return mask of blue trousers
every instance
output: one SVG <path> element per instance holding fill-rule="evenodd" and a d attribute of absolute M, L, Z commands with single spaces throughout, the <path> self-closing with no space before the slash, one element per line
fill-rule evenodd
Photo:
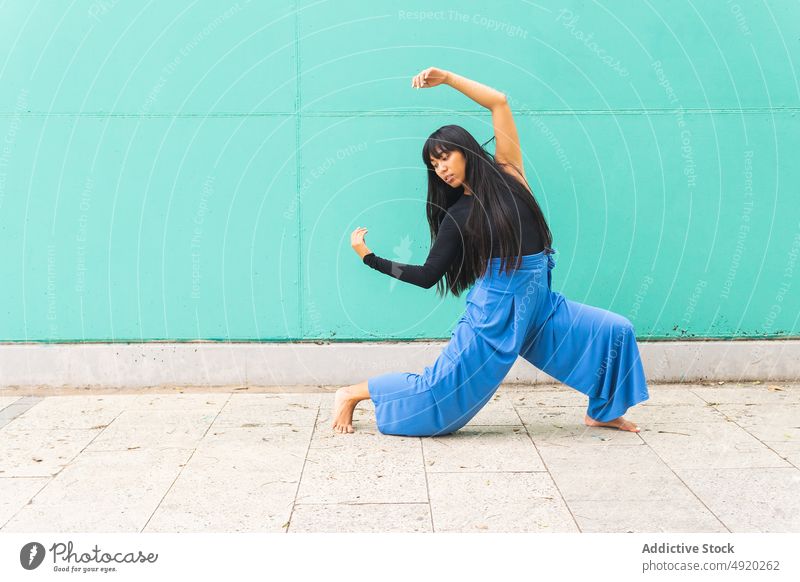
<path fill-rule="evenodd" d="M 519 356 L 559 381 L 589 396 L 587 415 L 603 423 L 622 416 L 628 408 L 650 398 L 632 323 L 627 318 L 609 311 L 572 301 L 551 289 L 551 271 L 555 264 L 552 256 L 555 251 L 549 248 L 539 253 L 523 256 L 521 266 L 510 273 L 500 273 L 500 258 L 490 258 L 486 273 L 477 280 L 466 296 L 466 309 L 453 330 L 449 341 L 434 363 L 420 373 L 390 373 L 368 378 L 368 389 L 375 408 L 377 427 L 382 434 L 410 436 L 432 436 L 449 434 L 463 427 L 491 398 Z"/>

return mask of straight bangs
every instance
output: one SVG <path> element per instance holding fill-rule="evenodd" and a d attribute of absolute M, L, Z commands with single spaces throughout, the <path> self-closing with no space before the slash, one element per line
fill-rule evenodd
<path fill-rule="evenodd" d="M 445 153 L 451 152 L 458 147 L 455 144 L 431 137 L 429 137 L 426 141 L 423 147 L 423 160 L 428 168 L 432 169 L 431 157 L 438 159 Z"/>

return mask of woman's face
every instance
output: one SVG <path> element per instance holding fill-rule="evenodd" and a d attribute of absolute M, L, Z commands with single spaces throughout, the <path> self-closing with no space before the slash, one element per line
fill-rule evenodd
<path fill-rule="evenodd" d="M 442 152 L 441 157 L 437 158 L 431 157 L 431 163 L 438 177 L 443 180 L 446 184 L 454 188 L 461 186 L 464 182 L 466 167 L 466 160 L 464 155 L 458 150 L 454 150 L 447 152 Z"/>

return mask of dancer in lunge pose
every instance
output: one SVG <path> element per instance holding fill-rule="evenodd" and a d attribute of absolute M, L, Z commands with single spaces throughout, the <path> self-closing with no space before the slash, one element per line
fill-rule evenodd
<path fill-rule="evenodd" d="M 551 270 L 555 265 L 551 231 L 526 179 L 516 126 L 505 95 L 487 86 L 445 70 L 430 67 L 412 78 L 412 88 L 428 88 L 447 84 L 491 111 L 496 146 L 494 156 L 485 150 L 468 131 L 457 125 L 444 125 L 428 137 L 421 153 L 428 170 L 427 218 L 433 243 L 424 265 L 401 264 L 377 256 L 365 245 L 366 228 L 358 227 L 351 235 L 351 246 L 367 266 L 405 282 L 445 292 L 445 288 L 457 296 L 467 288 L 466 307 L 441 355 L 421 373 L 386 373 L 336 391 L 332 427 L 337 433 L 353 433 L 352 413 L 360 400 L 373 399 L 378 430 L 386 435 L 431 436 L 452 433 L 465 425 L 492 397 L 518 356 L 565 384 L 589 396 L 584 424 L 638 432 L 637 425 L 621 416 L 631 407 L 650 398 L 632 323 L 619 314 L 570 300 L 551 289 Z"/>

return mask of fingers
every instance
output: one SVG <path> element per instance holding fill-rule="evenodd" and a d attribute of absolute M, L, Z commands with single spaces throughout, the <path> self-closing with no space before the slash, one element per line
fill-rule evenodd
<path fill-rule="evenodd" d="M 357 227 L 351 234 L 351 244 L 357 244 L 363 242 L 363 238 L 368 231 L 368 229 L 364 227 Z"/>
<path fill-rule="evenodd" d="M 412 88 L 421 88 L 427 86 L 428 76 L 433 68 L 429 68 L 422 71 L 416 75 L 412 79 Z"/>

